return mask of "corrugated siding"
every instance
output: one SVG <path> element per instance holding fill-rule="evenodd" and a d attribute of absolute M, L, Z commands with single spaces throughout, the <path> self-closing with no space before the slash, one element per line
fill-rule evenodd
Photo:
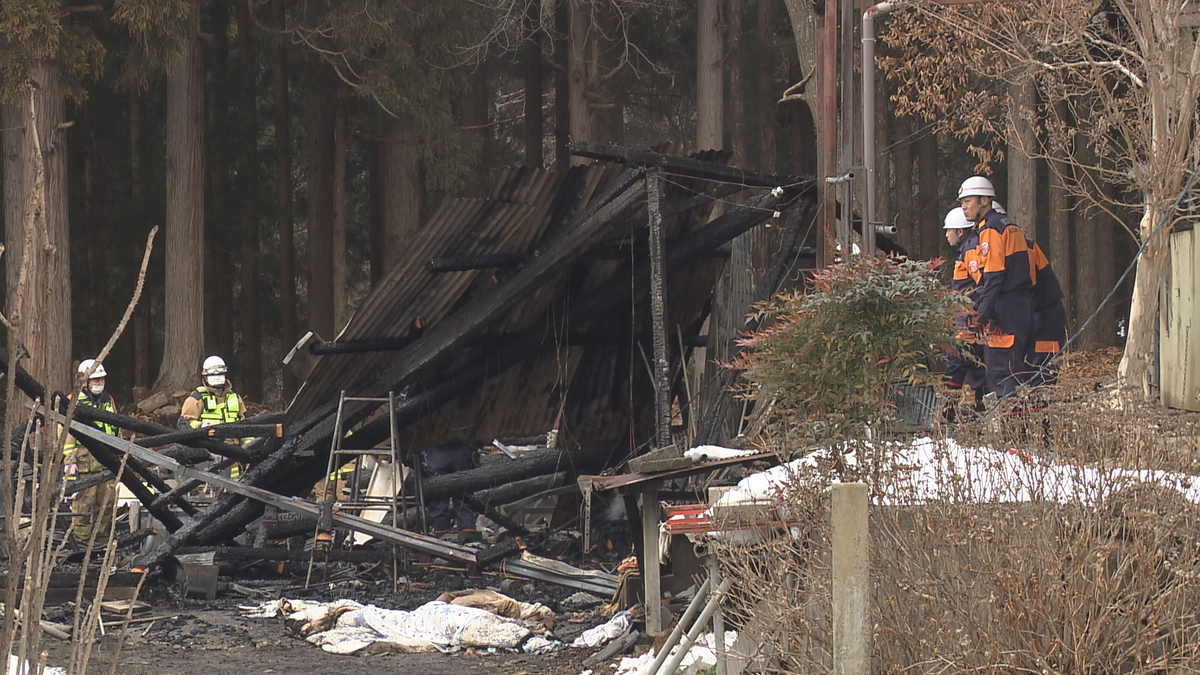
<path fill-rule="evenodd" d="M 1162 403 L 1169 407 L 1200 412 L 1200 348 L 1197 344 L 1197 317 L 1200 313 L 1200 274 L 1197 263 L 1200 259 L 1200 238 L 1194 229 L 1171 233 L 1169 260 L 1160 311 L 1160 358 Z"/>

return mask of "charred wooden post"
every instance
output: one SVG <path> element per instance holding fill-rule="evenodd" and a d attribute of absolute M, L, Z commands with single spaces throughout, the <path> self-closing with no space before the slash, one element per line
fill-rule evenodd
<path fill-rule="evenodd" d="M 649 235 L 650 292 L 652 319 L 655 400 L 656 404 L 656 442 L 658 448 L 665 448 L 671 445 L 670 376 L 670 363 L 667 350 L 666 301 L 661 205 L 662 188 L 660 170 L 656 168 L 647 174 L 647 203 Z"/>

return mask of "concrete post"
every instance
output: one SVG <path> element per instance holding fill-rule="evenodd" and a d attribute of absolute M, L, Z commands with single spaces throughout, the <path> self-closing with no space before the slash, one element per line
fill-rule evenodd
<path fill-rule="evenodd" d="M 832 486 L 832 525 L 833 539 L 832 578 L 833 668 L 834 675 L 868 675 L 870 655 L 868 613 L 869 556 L 868 535 L 868 491 L 864 483 L 847 483 Z"/>
<path fill-rule="evenodd" d="M 660 513 L 658 495 L 659 481 L 654 481 L 645 485 L 642 491 L 642 499 L 643 559 L 641 563 L 641 572 L 643 580 L 646 613 L 645 618 L 647 636 L 656 637 L 663 629 L 661 618 L 662 599 L 661 594 L 659 529 Z"/>

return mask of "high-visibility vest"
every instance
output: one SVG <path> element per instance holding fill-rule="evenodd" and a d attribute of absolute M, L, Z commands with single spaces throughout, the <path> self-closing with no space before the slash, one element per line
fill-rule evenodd
<path fill-rule="evenodd" d="M 102 471 L 106 468 L 94 459 L 80 444 L 72 435 L 68 437 L 63 449 L 66 464 L 75 464 L 75 472 L 80 473 L 93 473 Z M 109 412 L 116 413 L 116 407 L 111 396 L 105 395 L 97 405 L 87 393 L 80 391 L 79 396 L 79 404 L 88 406 Z M 108 435 L 117 436 L 119 432 L 115 426 L 96 420 L 93 424 Z M 76 473 L 68 473 L 67 479 L 76 479 Z"/>
<path fill-rule="evenodd" d="M 198 387 L 194 395 L 198 396 L 202 403 L 202 408 L 199 419 L 201 423 L 206 421 L 216 424 L 237 422 L 243 418 L 238 395 L 231 391 L 226 392 L 223 397 L 213 394 L 205 387 Z"/>

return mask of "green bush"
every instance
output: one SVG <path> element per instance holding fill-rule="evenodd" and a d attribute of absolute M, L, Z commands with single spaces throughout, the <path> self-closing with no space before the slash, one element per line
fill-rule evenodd
<path fill-rule="evenodd" d="M 746 334 L 739 342 L 745 351 L 727 366 L 744 371 L 744 396 L 773 402 L 775 416 L 786 425 L 787 435 L 818 444 L 861 438 L 868 428 L 883 424 L 891 417 L 890 397 L 896 380 L 917 384 L 933 381 L 928 365 L 953 344 L 953 318 L 970 308 L 970 300 L 940 284 L 936 272 L 942 260 L 916 261 L 858 256 L 817 272 L 806 290 L 779 295 L 755 308 L 762 329 Z"/>

